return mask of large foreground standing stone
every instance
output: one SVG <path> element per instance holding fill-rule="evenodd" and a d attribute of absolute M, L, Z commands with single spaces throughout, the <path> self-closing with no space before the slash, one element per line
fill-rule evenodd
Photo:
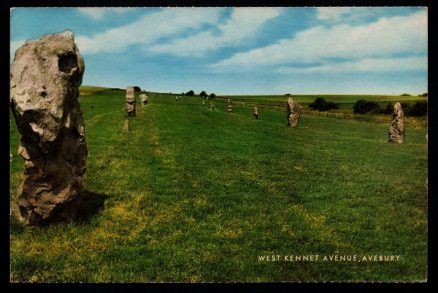
<path fill-rule="evenodd" d="M 24 166 L 23 181 L 18 191 L 18 203 L 20 220 L 25 223 L 34 225 L 41 224 L 56 220 L 73 218 L 79 206 L 82 196 L 82 177 L 86 170 L 86 160 L 88 152 L 85 137 L 85 127 L 78 100 L 79 90 L 84 70 L 84 62 L 74 42 L 74 36 L 71 31 L 67 30 L 62 33 L 46 35 L 38 39 L 28 41 L 16 51 L 14 61 L 11 66 L 10 97 L 11 108 L 20 134 L 19 154 L 25 161 Z"/>
<path fill-rule="evenodd" d="M 396 104 L 395 102 L 394 108 L 393 117 L 391 125 L 389 129 L 389 138 L 388 142 L 393 143 L 399 143 L 399 144 L 404 142 L 405 131 L 404 130 L 404 113 L 402 109 L 401 105 L 398 101 Z"/>
<path fill-rule="evenodd" d="M 298 124 L 301 112 L 302 107 L 297 103 L 290 97 L 288 99 L 287 105 L 287 109 L 288 113 L 287 116 L 288 122 L 288 126 L 291 126 L 296 127 Z"/>
<path fill-rule="evenodd" d="M 128 86 L 126 90 L 126 95 L 125 99 L 126 103 L 126 111 L 128 116 L 135 116 L 136 114 L 135 95 L 135 91 L 134 87 L 132 87 Z"/>

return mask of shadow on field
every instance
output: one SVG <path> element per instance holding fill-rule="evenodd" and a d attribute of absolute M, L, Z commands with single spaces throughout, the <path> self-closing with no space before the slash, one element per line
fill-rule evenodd
<path fill-rule="evenodd" d="M 104 194 L 100 194 L 92 192 L 85 190 L 82 199 L 75 216 L 71 221 L 59 220 L 50 220 L 44 223 L 42 223 L 38 226 L 44 227 L 48 227 L 69 222 L 81 225 L 80 224 L 84 223 L 91 219 L 94 215 L 98 214 L 104 207 L 104 202 L 109 196 Z M 11 203 L 10 222 L 10 231 L 11 235 L 18 235 L 23 233 L 26 225 L 19 222 L 18 217 L 18 206 L 15 201 Z"/>
<path fill-rule="evenodd" d="M 104 208 L 104 202 L 109 196 L 105 194 L 101 194 L 85 190 L 83 191 L 84 195 L 78 210 L 75 218 L 75 222 L 79 224 L 79 223 L 87 221 Z"/>

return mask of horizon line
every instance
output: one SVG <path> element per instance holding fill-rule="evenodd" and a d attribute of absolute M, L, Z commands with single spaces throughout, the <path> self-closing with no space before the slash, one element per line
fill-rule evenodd
<path fill-rule="evenodd" d="M 228 95 L 241 96 L 246 96 L 250 95 L 257 96 L 270 96 L 303 95 L 346 95 L 344 96 L 351 95 L 371 95 L 376 96 L 374 95 L 389 96 L 401 96 L 406 94 L 412 96 L 420 96 L 424 94 L 428 94 L 428 91 L 424 91 L 418 94 L 414 94 L 407 92 L 403 92 L 399 94 L 390 93 L 333 93 L 335 92 L 329 93 L 294 93 L 290 92 L 282 93 L 269 93 L 265 94 L 261 93 L 219 93 L 211 92 L 218 96 Z M 167 91 L 162 91 L 146 90 L 142 87 L 137 85 L 126 85 L 129 86 L 136 86 L 140 87 L 142 91 L 157 93 L 168 94 L 180 94 L 183 92 Z M 97 85 L 86 85 L 80 85 L 82 86 L 95 87 L 99 87 L 111 89 L 117 88 L 123 90 L 127 87 L 120 87 Z M 188 91 L 184 91 L 185 94 Z M 198 95 L 195 91 L 195 95 Z"/>

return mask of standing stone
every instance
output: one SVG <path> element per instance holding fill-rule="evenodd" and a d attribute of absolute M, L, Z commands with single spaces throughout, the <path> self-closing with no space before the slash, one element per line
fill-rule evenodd
<path fill-rule="evenodd" d="M 287 110 L 288 112 L 287 116 L 288 122 L 288 126 L 297 127 L 299 120 L 301 112 L 302 107 L 291 98 L 293 97 L 289 97 L 288 99 L 287 106 Z"/>
<path fill-rule="evenodd" d="M 254 111 L 253 116 L 256 118 L 254 119 L 258 119 L 259 114 L 258 111 L 257 107 L 254 107 Z"/>
<path fill-rule="evenodd" d="M 134 87 L 128 86 L 126 90 L 126 95 L 125 99 L 126 105 L 126 112 L 128 116 L 135 116 L 136 114 L 135 95 L 135 91 Z"/>
<path fill-rule="evenodd" d="M 141 101 L 141 105 L 144 106 L 146 106 L 148 103 L 148 96 L 145 94 L 140 94 L 140 96 L 139 96 Z"/>
<path fill-rule="evenodd" d="M 10 83 L 11 108 L 16 122 L 20 137 L 18 153 L 24 160 L 23 182 L 18 190 L 18 207 L 19 219 L 24 223 L 34 225 L 44 224 L 51 221 L 73 219 L 75 216 L 82 198 L 82 177 L 86 170 L 86 160 L 88 153 L 85 137 L 85 126 L 78 100 L 79 90 L 84 70 L 84 62 L 74 42 L 74 36 L 71 31 L 67 30 L 61 33 L 51 34 L 43 36 L 38 39 L 28 41 L 16 51 L 14 61 L 11 66 Z"/>
<path fill-rule="evenodd" d="M 231 98 L 228 98 L 227 101 L 227 112 L 231 112 L 233 111 L 233 107 Z"/>
<path fill-rule="evenodd" d="M 399 144 L 404 142 L 404 138 L 405 134 L 404 129 L 404 113 L 402 109 L 401 105 L 398 101 L 394 106 L 393 118 L 392 121 L 389 131 L 389 138 L 388 142 L 393 143 L 397 143 Z"/>

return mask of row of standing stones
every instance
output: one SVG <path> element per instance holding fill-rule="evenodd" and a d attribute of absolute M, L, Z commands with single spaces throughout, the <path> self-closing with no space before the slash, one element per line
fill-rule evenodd
<path fill-rule="evenodd" d="M 16 203 L 17 218 L 23 223 L 31 225 L 43 225 L 54 221 L 74 219 L 83 198 L 82 178 L 86 170 L 86 162 L 88 151 L 86 142 L 84 121 L 78 100 L 79 91 L 85 67 L 84 62 L 74 41 L 74 34 L 67 30 L 61 33 L 50 34 L 37 39 L 28 41 L 16 51 L 10 74 L 10 104 L 19 134 L 19 144 L 18 153 L 24 160 L 24 169 Z M 389 133 L 389 143 L 404 143 L 404 115 L 400 103 L 395 103 L 393 118 Z M 290 97 L 287 104 L 287 118 L 289 126 L 297 127 L 302 107 Z M 126 111 L 129 116 L 136 116 L 134 87 L 128 87 L 126 93 Z M 140 94 L 142 105 L 148 105 L 147 94 Z M 233 112 L 232 100 L 227 99 L 227 112 Z M 253 116 L 258 119 L 257 106 Z"/>
<path fill-rule="evenodd" d="M 135 87 L 131 86 L 128 86 L 126 90 L 125 102 L 126 104 L 126 114 L 129 116 L 136 116 L 136 112 L 135 93 Z M 143 93 L 139 95 L 141 102 L 141 106 L 146 106 L 148 103 L 148 96 L 144 93 Z"/>

